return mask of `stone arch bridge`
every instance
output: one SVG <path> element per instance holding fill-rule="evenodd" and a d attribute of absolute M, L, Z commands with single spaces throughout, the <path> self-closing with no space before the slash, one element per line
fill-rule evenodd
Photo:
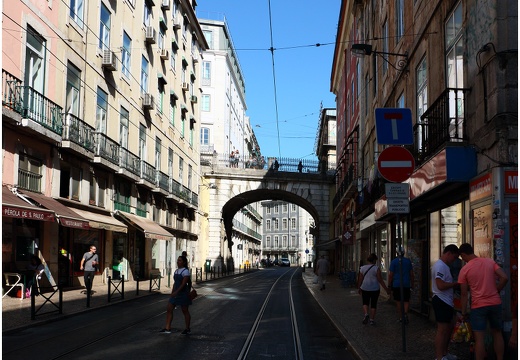
<path fill-rule="evenodd" d="M 212 265 L 221 266 L 224 258 L 232 256 L 232 241 L 226 241 L 232 239 L 233 225 L 233 219 L 236 213 L 247 207 L 251 203 L 267 200 L 280 200 L 295 204 L 306 210 L 314 218 L 315 228 L 310 230 L 312 235 L 324 241 L 332 238 L 330 223 L 331 219 L 332 199 L 331 195 L 334 187 L 334 171 L 312 171 L 312 168 L 302 172 L 292 171 L 284 171 L 283 163 L 277 171 L 271 168 L 258 169 L 243 167 L 230 167 L 227 162 L 219 161 L 214 157 L 202 162 L 202 177 L 199 192 L 199 208 L 201 212 L 200 233 L 200 255 L 212 261 Z"/>

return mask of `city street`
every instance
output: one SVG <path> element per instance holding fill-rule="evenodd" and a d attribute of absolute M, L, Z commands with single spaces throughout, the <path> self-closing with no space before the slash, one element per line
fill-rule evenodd
<path fill-rule="evenodd" d="M 21 354 L 34 354 L 40 359 L 83 359 L 99 357 L 137 359 L 147 358 L 160 359 L 182 358 L 191 359 L 252 359 L 266 358 L 285 359 L 353 359 L 347 351 L 345 341 L 322 310 L 303 282 L 301 272 L 298 268 L 282 268 L 274 267 L 266 270 L 203 283 L 196 287 L 200 295 L 190 308 L 192 318 L 191 335 L 185 336 L 180 334 L 184 327 L 184 320 L 179 308 L 175 310 L 171 334 L 159 334 L 164 325 L 167 295 L 146 296 L 141 298 L 69 317 L 63 320 L 32 327 L 16 333 L 3 336 L 2 359 L 20 359 Z"/>

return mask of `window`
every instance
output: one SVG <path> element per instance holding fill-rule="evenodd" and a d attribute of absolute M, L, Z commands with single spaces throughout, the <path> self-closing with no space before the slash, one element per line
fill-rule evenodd
<path fill-rule="evenodd" d="M 275 230 L 279 230 L 279 219 L 273 219 L 274 227 Z"/>
<path fill-rule="evenodd" d="M 285 248 L 287 247 L 287 239 L 288 241 L 287 235 L 283 235 L 282 238 L 282 247 Z"/>
<path fill-rule="evenodd" d="M 73 65 L 69 62 L 67 65 L 67 71 L 66 108 L 66 113 L 79 117 L 79 102 L 80 80 L 81 74 L 80 70 Z"/>
<path fill-rule="evenodd" d="M 269 206 L 266 207 L 266 212 L 267 214 L 271 214 L 271 207 Z"/>
<path fill-rule="evenodd" d="M 423 148 L 422 130 L 423 125 L 424 126 L 421 122 L 421 117 L 427 109 L 428 105 L 427 90 L 427 68 L 426 57 L 424 57 L 419 64 L 416 70 L 416 86 L 417 92 L 416 96 L 417 104 L 417 118 L 416 122 L 418 127 L 417 135 L 418 137 L 416 140 L 418 150 Z"/>
<path fill-rule="evenodd" d="M 396 42 L 399 42 L 402 37 L 404 34 L 404 0 L 395 0 L 396 2 L 395 8 L 396 14 L 395 19 L 396 17 Z"/>
<path fill-rule="evenodd" d="M 168 151 L 168 173 L 169 177 L 173 177 L 173 168 L 174 154 L 173 149 L 169 148 Z"/>
<path fill-rule="evenodd" d="M 179 182 L 182 187 L 183 184 L 183 175 L 184 161 L 182 157 L 179 157 Z"/>
<path fill-rule="evenodd" d="M 42 162 L 38 159 L 31 157 L 26 154 L 21 153 L 19 156 L 18 183 L 17 185 L 21 188 L 36 192 L 41 192 L 42 168 Z"/>
<path fill-rule="evenodd" d="M 369 77 L 368 72 L 365 76 L 364 95 L 365 111 L 365 115 L 368 115 L 369 103 Z M 374 57 L 375 59 L 375 56 Z"/>
<path fill-rule="evenodd" d="M 214 49 L 213 44 L 213 32 L 210 30 L 203 30 L 203 34 L 205 38 L 207 43 L 208 43 L 208 50 L 210 50 Z"/>
<path fill-rule="evenodd" d="M 46 42 L 42 37 L 38 35 L 34 29 L 28 26 L 27 31 L 26 56 L 25 67 L 24 85 L 32 88 L 39 93 L 44 94 L 44 86 L 46 71 L 45 64 Z M 38 104 L 34 96 L 24 96 L 24 105 L 37 114 L 42 113 L 41 104 Z"/>
<path fill-rule="evenodd" d="M 90 193 L 89 204 L 96 206 L 104 207 L 105 194 L 106 188 L 106 179 L 91 172 L 90 185 Z"/>
<path fill-rule="evenodd" d="M 189 165 L 188 166 L 188 182 L 187 186 L 190 190 L 192 187 L 192 182 L 193 172 L 193 168 L 191 164 Z"/>
<path fill-rule="evenodd" d="M 140 159 L 143 160 L 145 159 L 146 151 L 146 126 L 142 124 L 140 124 L 139 133 L 139 154 L 138 154 Z"/>
<path fill-rule="evenodd" d="M 294 247 L 292 248 L 297 247 L 296 237 L 295 235 L 291 235 L 291 246 Z"/>
<path fill-rule="evenodd" d="M 158 87 L 157 100 L 158 98 L 157 105 L 157 112 L 161 114 L 163 114 L 163 110 L 165 93 L 165 86 L 160 82 L 159 81 Z"/>
<path fill-rule="evenodd" d="M 398 99 L 396 105 L 397 108 L 404 108 L 405 106 L 404 92 L 403 94 L 402 92 Z"/>
<path fill-rule="evenodd" d="M 202 64 L 202 84 L 200 85 L 211 85 L 211 63 L 207 61 L 204 61 Z"/>
<path fill-rule="evenodd" d="M 274 247 L 277 248 L 279 247 L 279 238 L 278 236 L 274 236 Z"/>
<path fill-rule="evenodd" d="M 158 35 L 158 47 L 160 50 L 164 49 L 165 36 L 165 32 L 164 29 L 161 28 Z"/>
<path fill-rule="evenodd" d="M 122 71 L 123 75 L 130 80 L 131 53 L 131 47 L 132 41 L 126 32 L 124 32 L 123 35 L 122 61 Z"/>
<path fill-rule="evenodd" d="M 143 56 L 142 58 L 141 75 L 141 94 L 144 94 L 148 92 L 148 69 L 149 63 L 147 59 Z"/>
<path fill-rule="evenodd" d="M 282 207 L 282 211 L 283 213 L 287 213 L 288 211 L 288 204 L 283 204 Z"/>
<path fill-rule="evenodd" d="M 70 12 L 70 16 L 82 29 L 84 24 L 83 22 L 84 4 L 84 0 L 70 0 L 70 4 L 69 6 Z"/>
<path fill-rule="evenodd" d="M 128 142 L 129 120 L 129 112 L 124 107 L 120 107 L 120 136 L 119 143 L 122 148 L 127 149 L 128 149 Z"/>
<path fill-rule="evenodd" d="M 172 46 L 170 56 L 170 65 L 173 71 L 174 69 L 174 72 L 176 68 L 176 64 L 177 50 L 178 48 L 176 43 L 174 42 L 172 42 Z"/>
<path fill-rule="evenodd" d="M 287 230 L 288 228 L 288 219 L 284 219 L 286 218 L 282 219 L 282 228 L 283 230 Z"/>
<path fill-rule="evenodd" d="M 161 150 L 162 144 L 161 139 L 157 137 L 156 139 L 155 146 L 155 167 L 157 171 L 160 171 L 161 167 Z"/>
<path fill-rule="evenodd" d="M 279 205 L 277 204 L 275 205 L 274 206 L 274 213 L 278 214 L 279 212 Z"/>
<path fill-rule="evenodd" d="M 266 228 L 267 230 L 271 230 L 271 220 L 266 220 Z"/>
<path fill-rule="evenodd" d="M 293 212 L 296 211 L 296 204 L 291 204 L 291 209 Z"/>
<path fill-rule="evenodd" d="M 75 200 L 80 200 L 80 186 L 82 178 L 82 170 L 79 168 L 71 166 L 62 162 L 60 170 L 60 197 Z"/>
<path fill-rule="evenodd" d="M 149 1 L 144 1 L 144 7 L 143 22 L 145 26 L 149 26 L 151 25 L 152 11 L 151 5 L 147 2 Z"/>
<path fill-rule="evenodd" d="M 210 129 L 205 127 L 202 127 L 200 131 L 200 144 L 203 145 L 209 145 L 210 133 Z"/>
<path fill-rule="evenodd" d="M 170 126 L 174 127 L 175 125 L 175 121 L 176 107 L 177 107 L 175 98 L 172 96 L 170 100 L 170 117 L 169 122 Z"/>
<path fill-rule="evenodd" d="M 115 192 L 114 201 L 114 210 L 120 210 L 128 212 L 130 211 L 131 199 L 131 187 L 129 183 L 121 179 L 117 179 L 117 181 L 114 181 Z"/>
<path fill-rule="evenodd" d="M 462 4 L 460 1 L 457 6 L 446 22 L 445 29 L 446 62 L 447 86 L 451 88 L 464 88 L 463 73 L 464 54 L 463 51 Z"/>
<path fill-rule="evenodd" d="M 266 247 L 269 248 L 270 248 L 271 244 L 270 245 L 271 241 L 271 237 L 269 236 L 267 236 L 266 239 Z"/>
<path fill-rule="evenodd" d="M 296 229 L 296 220 L 295 218 L 291 218 L 291 229 Z"/>
<path fill-rule="evenodd" d="M 372 56 L 373 62 L 373 76 L 372 80 L 373 84 L 372 86 L 373 90 L 373 97 L 374 99 L 377 98 L 378 77 L 378 60 L 377 62 L 378 56 Z"/>
<path fill-rule="evenodd" d="M 106 6 L 102 2 L 101 4 L 100 29 L 99 30 L 99 40 L 98 47 L 103 50 L 110 49 L 110 13 Z"/>
<path fill-rule="evenodd" d="M 107 114 L 108 102 L 108 94 L 98 87 L 97 92 L 97 99 L 96 122 L 96 131 L 106 135 Z"/>
<path fill-rule="evenodd" d="M 210 110 L 210 95 L 208 94 L 203 94 L 201 97 L 201 111 L 205 111 L 209 112 Z"/>

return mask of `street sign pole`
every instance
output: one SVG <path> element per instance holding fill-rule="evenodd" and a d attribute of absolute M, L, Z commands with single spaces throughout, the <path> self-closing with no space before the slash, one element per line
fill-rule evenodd
<path fill-rule="evenodd" d="M 404 307 L 404 295 L 403 272 L 403 262 L 404 248 L 402 242 L 401 232 L 400 217 L 399 213 L 396 214 L 397 232 L 397 237 L 396 242 L 398 245 L 399 267 L 400 287 L 400 308 L 401 316 L 402 338 L 402 351 L 406 353 L 406 329 Z"/>

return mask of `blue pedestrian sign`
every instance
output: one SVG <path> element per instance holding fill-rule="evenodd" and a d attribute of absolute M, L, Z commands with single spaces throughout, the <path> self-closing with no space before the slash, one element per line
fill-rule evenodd
<path fill-rule="evenodd" d="M 413 144 L 413 130 L 411 110 L 408 108 L 378 108 L 375 110 L 376 132 L 376 137 L 378 145 L 409 145 Z"/>

